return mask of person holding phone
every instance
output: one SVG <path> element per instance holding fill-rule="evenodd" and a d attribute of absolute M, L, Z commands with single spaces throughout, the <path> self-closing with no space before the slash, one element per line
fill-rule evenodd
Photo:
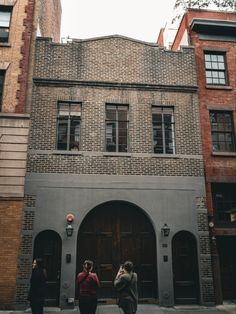
<path fill-rule="evenodd" d="M 83 314 L 94 314 L 96 313 L 97 305 L 97 291 L 100 285 L 98 277 L 96 273 L 92 272 L 93 268 L 93 261 L 89 260 L 85 260 L 83 264 L 83 271 L 81 272 L 77 275 L 77 281 L 79 292 L 79 305 L 80 313 Z"/>
<path fill-rule="evenodd" d="M 114 282 L 114 285 L 119 294 L 118 301 L 118 305 L 124 312 L 124 314 L 135 314 L 137 310 L 138 299 L 137 280 L 137 275 L 133 270 L 133 264 L 131 261 L 127 261 L 122 265 L 121 265 Z"/>

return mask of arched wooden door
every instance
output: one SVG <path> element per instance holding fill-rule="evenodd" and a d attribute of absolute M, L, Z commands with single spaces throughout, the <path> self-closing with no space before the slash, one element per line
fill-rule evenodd
<path fill-rule="evenodd" d="M 199 303 L 199 278 L 198 271 L 197 248 L 196 241 L 193 235 L 188 232 L 182 231 L 175 235 L 172 241 L 172 253 L 173 267 L 174 295 L 176 304 L 194 304 Z"/>
<path fill-rule="evenodd" d="M 95 270 L 98 274 L 101 284 L 101 288 L 99 291 L 99 299 L 107 300 L 116 298 L 116 293 L 113 287 L 113 281 L 121 263 L 127 260 L 132 260 L 135 266 L 135 270 L 138 274 L 139 282 L 138 280 L 139 296 L 140 299 L 157 299 L 157 282 L 156 259 L 156 241 L 153 228 L 147 216 L 136 206 L 127 202 L 115 201 L 99 205 L 88 214 L 82 223 L 78 235 L 77 260 L 77 272 L 82 270 L 82 264 L 85 259 L 92 259 L 95 263 Z"/>
<path fill-rule="evenodd" d="M 39 233 L 35 239 L 34 246 L 34 258 L 41 257 L 44 261 L 47 274 L 47 285 L 45 303 L 46 306 L 59 306 L 60 282 L 61 260 L 61 247 L 62 245 L 60 236 L 54 231 L 47 230 Z"/>

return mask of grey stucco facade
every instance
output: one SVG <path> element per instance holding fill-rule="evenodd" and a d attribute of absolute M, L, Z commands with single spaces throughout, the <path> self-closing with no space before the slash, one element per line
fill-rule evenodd
<path fill-rule="evenodd" d="M 186 48 L 178 52 L 168 52 L 157 46 L 117 36 L 74 42 L 66 45 L 54 45 L 47 39 L 38 39 L 36 47 L 36 61 L 35 65 L 30 134 L 25 192 L 25 213 L 22 231 L 22 247 L 19 265 L 17 299 L 19 305 L 24 303 L 24 294 L 27 289 L 30 272 L 30 262 L 33 256 L 35 237 L 45 230 L 51 230 L 57 233 L 61 240 L 61 260 L 60 297 L 59 305 L 63 308 L 74 306 L 67 301 L 75 296 L 75 277 L 77 269 L 77 245 L 79 229 L 86 216 L 98 205 L 113 201 L 121 201 L 133 204 L 142 211 L 151 223 L 156 241 L 157 301 L 163 306 L 171 306 L 175 303 L 173 277 L 172 240 L 178 232 L 186 232 L 192 235 L 196 242 L 199 290 L 199 303 L 208 304 L 213 302 L 211 263 L 209 244 L 207 214 L 205 202 L 204 173 L 202 156 L 196 81 L 194 52 L 192 48 Z M 57 101 L 76 101 L 82 105 L 80 150 L 76 151 L 64 151 L 56 149 L 57 133 Z M 129 108 L 129 143 L 127 152 L 119 153 L 105 151 L 105 105 L 107 104 L 127 104 Z M 152 106 L 174 107 L 175 129 L 175 154 L 157 154 L 153 152 Z M 68 213 L 74 214 L 74 233 L 71 239 L 67 237 L 65 231 L 66 222 L 65 218 Z M 166 222 L 170 228 L 170 235 L 166 237 L 161 236 L 161 228 Z M 71 254 L 71 263 L 66 262 L 65 254 Z"/>

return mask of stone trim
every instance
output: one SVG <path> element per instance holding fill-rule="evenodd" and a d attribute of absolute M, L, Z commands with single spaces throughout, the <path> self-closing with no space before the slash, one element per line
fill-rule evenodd
<path fill-rule="evenodd" d="M 98 87 L 108 88 L 129 89 L 147 90 L 152 91 L 160 91 L 179 92 L 196 93 L 197 91 L 197 86 L 177 85 L 163 85 L 135 83 L 121 83 L 101 81 L 81 81 L 53 79 L 37 78 L 33 78 L 34 84 L 40 86 L 55 86 L 70 87 L 75 86 Z"/>

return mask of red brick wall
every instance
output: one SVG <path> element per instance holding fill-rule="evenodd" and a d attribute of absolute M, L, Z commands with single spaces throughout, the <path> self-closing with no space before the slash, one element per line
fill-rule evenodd
<path fill-rule="evenodd" d="M 11 308 L 14 303 L 16 283 L 17 263 L 18 256 L 20 243 L 20 232 L 21 228 L 22 216 L 23 201 L 2 200 L 0 203 L 0 246 L 1 250 L 0 259 L 0 301 L 0 308 L 3 309 Z"/>

